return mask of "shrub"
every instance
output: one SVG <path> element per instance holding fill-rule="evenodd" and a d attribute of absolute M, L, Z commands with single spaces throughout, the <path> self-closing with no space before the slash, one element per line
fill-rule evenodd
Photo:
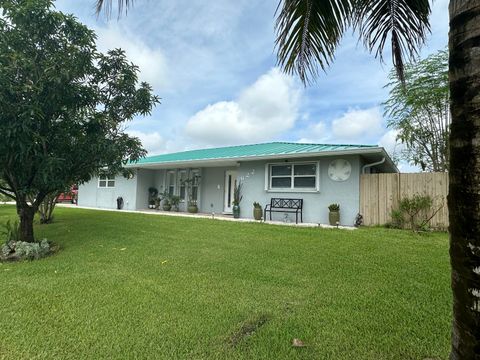
<path fill-rule="evenodd" d="M 45 238 L 40 242 L 24 242 L 20 240 L 20 226 L 17 219 L 14 223 L 9 220 L 3 225 L 2 234 L 5 236 L 3 245 L 0 248 L 0 260 L 29 260 L 38 259 L 46 256 L 51 253 L 51 245 Z"/>
<path fill-rule="evenodd" d="M 413 196 L 401 199 L 397 208 L 391 211 L 392 222 L 386 225 L 388 227 L 404 229 L 410 229 L 414 231 L 424 231 L 429 229 L 429 222 L 433 217 L 443 206 L 443 204 L 436 210 L 433 209 L 433 199 L 428 195 L 423 195 L 417 194 Z"/>
<path fill-rule="evenodd" d="M 23 242 L 17 242 L 15 245 L 15 252 L 16 256 L 22 259 L 26 259 L 30 260 L 37 259 L 47 256 L 50 252 L 50 245 L 46 239 L 43 239 L 40 243 L 36 242 L 35 243 Z"/>
<path fill-rule="evenodd" d="M 5 224 L 1 224 L 3 228 L 2 233 L 5 237 L 5 243 L 11 242 L 15 242 L 19 241 L 21 237 L 19 220 L 17 220 L 12 223 L 9 219 Z"/>
<path fill-rule="evenodd" d="M 7 260 L 30 260 L 39 259 L 44 257 L 50 254 L 52 250 L 51 245 L 47 240 L 48 239 L 44 239 L 40 242 L 32 242 L 34 243 L 19 241 L 11 241 L 4 244 L 1 249 L 0 259 Z"/>
<path fill-rule="evenodd" d="M 56 204 L 59 193 L 58 192 L 54 192 L 47 195 L 40 205 L 38 209 L 38 212 L 40 216 L 40 223 L 43 224 L 48 224 L 53 222 L 53 218 L 54 218 L 53 214 Z"/>
<path fill-rule="evenodd" d="M 340 205 L 338 204 L 332 203 L 334 204 L 330 204 L 328 207 L 329 211 L 339 211 L 340 209 Z"/>

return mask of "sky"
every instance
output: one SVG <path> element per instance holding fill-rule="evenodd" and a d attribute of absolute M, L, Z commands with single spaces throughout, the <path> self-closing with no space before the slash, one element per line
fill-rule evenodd
<path fill-rule="evenodd" d="M 277 0 L 228 0 L 216 1 L 194 0 L 136 0 L 126 15 L 117 18 L 116 13 L 109 19 L 104 15 L 95 16 L 94 0 L 58 0 L 55 4 L 56 8 L 66 13 L 73 13 L 80 21 L 96 31 L 98 49 L 104 52 L 115 47 L 124 49 L 129 59 L 140 67 L 140 80 L 149 82 L 161 100 L 150 116 L 136 118 L 127 124 L 127 132 L 140 138 L 150 155 L 208 147 L 276 141 L 340 144 L 370 144 L 383 146 L 390 154 L 402 148 L 396 141 L 396 130 L 387 128 L 382 106 L 388 95 L 387 79 L 391 66 L 390 54 L 386 51 L 384 64 L 367 52 L 352 31 L 345 36 L 337 52 L 333 65 L 312 84 L 306 87 L 295 77 L 284 74 L 276 65 L 274 18 Z M 434 0 L 432 7 L 431 25 L 432 31 L 420 53 L 422 58 L 448 46 L 448 0 Z M 398 165 L 401 171 L 416 171 L 415 167 L 403 162 Z"/>

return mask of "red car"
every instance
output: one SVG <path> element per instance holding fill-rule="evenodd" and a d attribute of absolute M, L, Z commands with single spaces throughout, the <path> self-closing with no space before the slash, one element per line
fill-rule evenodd
<path fill-rule="evenodd" d="M 72 204 L 76 204 L 78 197 L 78 187 L 77 185 L 73 185 L 70 190 L 70 191 L 65 193 L 61 193 L 57 198 L 56 202 L 71 202 Z"/>

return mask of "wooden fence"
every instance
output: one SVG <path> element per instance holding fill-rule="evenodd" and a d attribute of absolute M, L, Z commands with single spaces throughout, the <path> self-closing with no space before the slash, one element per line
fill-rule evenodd
<path fill-rule="evenodd" d="M 433 209 L 441 208 L 431 220 L 430 225 L 436 228 L 448 228 L 448 210 L 447 205 L 448 183 L 448 173 L 405 173 L 403 174 L 369 174 L 361 175 L 360 182 L 360 213 L 364 216 L 364 225 L 382 225 L 391 221 L 391 211 L 398 206 L 399 200 L 405 197 L 410 197 L 416 194 L 426 195 L 430 195 L 434 201 Z"/>

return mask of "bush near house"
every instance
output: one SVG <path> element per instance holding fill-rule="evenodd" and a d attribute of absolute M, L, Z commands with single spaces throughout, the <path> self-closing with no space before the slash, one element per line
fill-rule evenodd
<path fill-rule="evenodd" d="M 443 204 L 439 207 L 435 208 L 433 206 L 434 202 L 432 196 L 416 194 L 411 197 L 406 197 L 400 200 L 399 205 L 391 212 L 392 221 L 386 226 L 399 229 L 409 229 L 413 231 L 426 231 L 430 229 L 429 222 L 441 208 Z"/>

